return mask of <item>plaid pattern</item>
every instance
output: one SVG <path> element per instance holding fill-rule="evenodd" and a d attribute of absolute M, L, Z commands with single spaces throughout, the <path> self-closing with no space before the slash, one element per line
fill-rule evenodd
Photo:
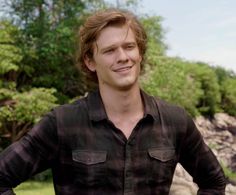
<path fill-rule="evenodd" d="M 0 157 L 0 193 L 19 184 L 31 176 L 48 168 L 52 168 L 55 191 L 56 195 L 85 195 L 89 194 L 108 195 L 131 195 L 136 194 L 155 195 L 168 195 L 174 171 L 177 163 L 180 162 L 189 173 L 193 176 L 194 180 L 199 186 L 199 194 L 204 195 L 223 195 L 225 186 L 225 177 L 219 164 L 212 152 L 205 144 L 199 132 L 196 128 L 191 118 L 187 115 L 183 109 L 168 104 L 163 101 L 154 98 L 141 91 L 142 96 L 145 107 L 145 115 L 137 124 L 128 140 L 123 134 L 107 117 L 99 92 L 96 91 L 70 105 L 64 105 L 56 108 L 48 114 L 25 136 L 19 141 L 13 144 L 4 151 Z"/>

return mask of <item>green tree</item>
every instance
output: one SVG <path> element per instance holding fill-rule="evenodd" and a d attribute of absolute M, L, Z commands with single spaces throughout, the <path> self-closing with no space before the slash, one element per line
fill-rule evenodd
<path fill-rule="evenodd" d="M 148 75 L 148 79 L 144 79 L 143 83 L 143 87 L 150 93 L 155 96 L 157 96 L 169 102 L 179 105 L 183 106 L 189 112 L 194 116 L 200 113 L 198 111 L 196 108 L 200 97 L 201 97 L 202 93 L 199 82 L 195 80 L 194 75 L 190 70 L 191 64 L 180 59 L 176 58 L 170 58 L 166 57 L 161 59 L 163 60 L 158 60 L 158 64 L 152 69 Z"/>
<path fill-rule="evenodd" d="M 158 16 L 143 16 L 142 22 L 148 34 L 148 48 L 146 56 L 145 73 L 142 77 L 141 81 L 144 89 L 153 95 L 161 98 L 167 101 L 180 105 L 184 107 L 193 115 L 200 114 L 196 108 L 200 97 L 203 93 L 200 88 L 200 83 L 194 79 L 195 76 L 190 68 L 192 64 L 183 60 L 179 58 L 171 58 L 166 56 L 167 46 L 164 41 L 164 36 L 165 32 L 161 24 L 162 18 Z"/>
<path fill-rule="evenodd" d="M 143 16 L 141 19 L 141 21 L 147 33 L 148 39 L 146 61 L 147 65 L 148 63 L 149 68 L 156 64 L 161 58 L 161 56 L 165 56 L 167 46 L 164 42 L 164 34 L 165 32 L 161 24 L 162 20 L 162 17 L 158 16 Z"/>
<path fill-rule="evenodd" d="M 17 28 L 7 21 L 0 21 L 0 41 L 1 39 L 0 46 L 0 149 L 6 147 L 9 143 L 13 141 L 24 132 L 28 131 L 31 126 L 37 121 L 38 121 L 43 114 L 48 111 L 55 106 L 56 98 L 53 94 L 55 93 L 55 89 L 47 89 L 41 88 L 24 91 L 19 91 L 17 88 L 17 84 L 16 82 L 19 75 L 19 68 L 22 58 L 21 50 L 14 44 L 16 44 L 14 36 L 19 32 Z"/>
<path fill-rule="evenodd" d="M 56 93 L 54 89 L 37 88 L 32 88 L 31 90 L 20 93 L 16 91 L 12 91 L 11 96 L 8 100 L 11 100 L 12 104 L 6 104 L 0 107 L 0 119 L 1 123 L 0 130 L 2 137 L 9 137 L 10 141 L 14 141 L 18 137 L 28 131 L 32 126 L 34 124 L 40 119 L 42 115 L 49 111 L 52 107 L 56 106 L 55 101 L 56 103 L 56 97 L 52 94 Z M 1 90 L 0 95 L 5 91 Z"/>
<path fill-rule="evenodd" d="M 232 71 L 230 71 L 218 66 L 219 67 L 215 67 L 214 70 L 217 76 L 219 85 L 220 85 L 221 99 L 221 109 L 225 112 L 232 115 L 236 115 L 236 95 L 235 91 L 236 87 L 236 74 Z"/>
<path fill-rule="evenodd" d="M 84 1 L 72 0 L 67 1 L 61 0 L 39 0 L 35 1 L 27 0 L 10 0 L 9 5 L 13 14 L 12 20 L 21 30 L 17 40 L 17 44 L 21 48 L 23 57 L 22 63 L 20 68 L 21 72 L 20 77 L 18 77 L 18 85 L 22 87 L 32 86 L 35 87 L 44 87 L 48 88 L 53 87 L 57 89 L 59 98 L 63 101 L 67 99 L 66 97 L 72 97 L 76 95 L 84 93 L 82 77 L 75 68 L 74 63 L 75 42 L 76 36 L 76 29 L 80 26 L 81 20 L 81 16 L 85 7 Z"/>
<path fill-rule="evenodd" d="M 21 61 L 22 57 L 20 50 L 16 45 L 15 47 L 15 42 L 13 36 L 15 34 L 18 32 L 16 27 L 15 26 L 11 25 L 9 21 L 3 20 L 5 21 L 0 21 L 0 74 L 0 104 L 5 100 L 7 100 L 12 94 L 15 89 L 16 84 L 15 82 L 17 78 L 17 72 L 19 68 L 18 65 Z"/>
<path fill-rule="evenodd" d="M 223 81 L 221 87 L 222 96 L 222 100 L 221 105 L 225 112 L 229 113 L 231 115 L 236 116 L 236 77 L 232 78 L 228 78 Z"/>
<path fill-rule="evenodd" d="M 236 78 L 236 74 L 232 71 L 230 70 L 226 70 L 225 68 L 218 66 L 214 67 L 212 67 L 216 74 L 218 81 L 219 84 L 221 85 L 224 81 L 225 79 L 230 78 Z"/>
<path fill-rule="evenodd" d="M 10 22 L 5 20 L 6 21 L 0 21 L 0 75 L 3 75 L 12 71 L 16 71 L 18 70 L 18 66 L 17 64 L 22 58 L 20 51 L 20 49 L 14 45 L 14 41 L 12 38 L 13 35 L 17 32 L 17 28 L 10 24 Z M 4 83 L 0 83 L 0 87 L 3 86 Z"/>
<path fill-rule="evenodd" d="M 201 97 L 197 106 L 197 107 L 201 114 L 206 115 L 212 116 L 217 112 L 220 110 L 221 95 L 220 94 L 220 86 L 218 82 L 217 76 L 213 68 L 208 65 L 208 64 L 200 62 L 197 62 L 195 66 L 195 80 L 199 81 L 201 84 L 201 90 L 203 91 L 203 95 Z"/>

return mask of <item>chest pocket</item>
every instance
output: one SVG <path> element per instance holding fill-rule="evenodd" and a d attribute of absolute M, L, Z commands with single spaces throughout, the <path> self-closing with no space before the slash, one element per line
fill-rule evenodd
<path fill-rule="evenodd" d="M 161 183 L 168 183 L 172 181 L 172 179 L 177 162 L 174 148 L 160 148 L 162 149 L 156 148 L 152 148 L 148 150 L 149 160 L 150 169 L 152 169 L 148 172 L 150 173 L 148 180 L 149 184 L 152 184 L 157 185 Z"/>
<path fill-rule="evenodd" d="M 148 152 L 150 157 L 160 161 L 162 162 L 166 162 L 171 160 L 175 158 L 175 151 L 174 149 L 170 149 L 166 148 L 168 149 L 149 149 Z"/>
<path fill-rule="evenodd" d="M 107 153 L 108 152 L 102 151 L 86 151 L 76 150 L 72 152 L 72 155 L 73 161 L 87 165 L 94 165 L 100 163 L 102 163 L 106 161 Z"/>
<path fill-rule="evenodd" d="M 75 181 L 76 185 L 86 187 L 94 187 L 103 185 L 104 181 L 104 178 L 106 178 L 106 168 L 107 152 L 105 151 L 100 151 L 80 150 L 76 150 L 72 151 L 72 158 L 74 167 L 74 171 L 73 174 L 75 174 Z"/>

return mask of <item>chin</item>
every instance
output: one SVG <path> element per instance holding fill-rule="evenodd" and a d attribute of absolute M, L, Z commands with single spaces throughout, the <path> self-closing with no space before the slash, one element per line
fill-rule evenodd
<path fill-rule="evenodd" d="M 132 89 L 133 88 L 137 85 L 135 82 L 131 82 L 131 83 L 126 82 L 125 84 L 121 85 L 122 84 L 118 85 L 118 89 L 123 91 L 127 91 Z"/>

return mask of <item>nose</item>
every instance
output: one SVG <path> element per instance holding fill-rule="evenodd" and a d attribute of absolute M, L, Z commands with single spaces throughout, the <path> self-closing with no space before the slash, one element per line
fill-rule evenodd
<path fill-rule="evenodd" d="M 128 56 L 126 52 L 123 48 L 119 48 L 118 51 L 117 58 L 118 62 L 127 62 L 128 60 Z"/>

